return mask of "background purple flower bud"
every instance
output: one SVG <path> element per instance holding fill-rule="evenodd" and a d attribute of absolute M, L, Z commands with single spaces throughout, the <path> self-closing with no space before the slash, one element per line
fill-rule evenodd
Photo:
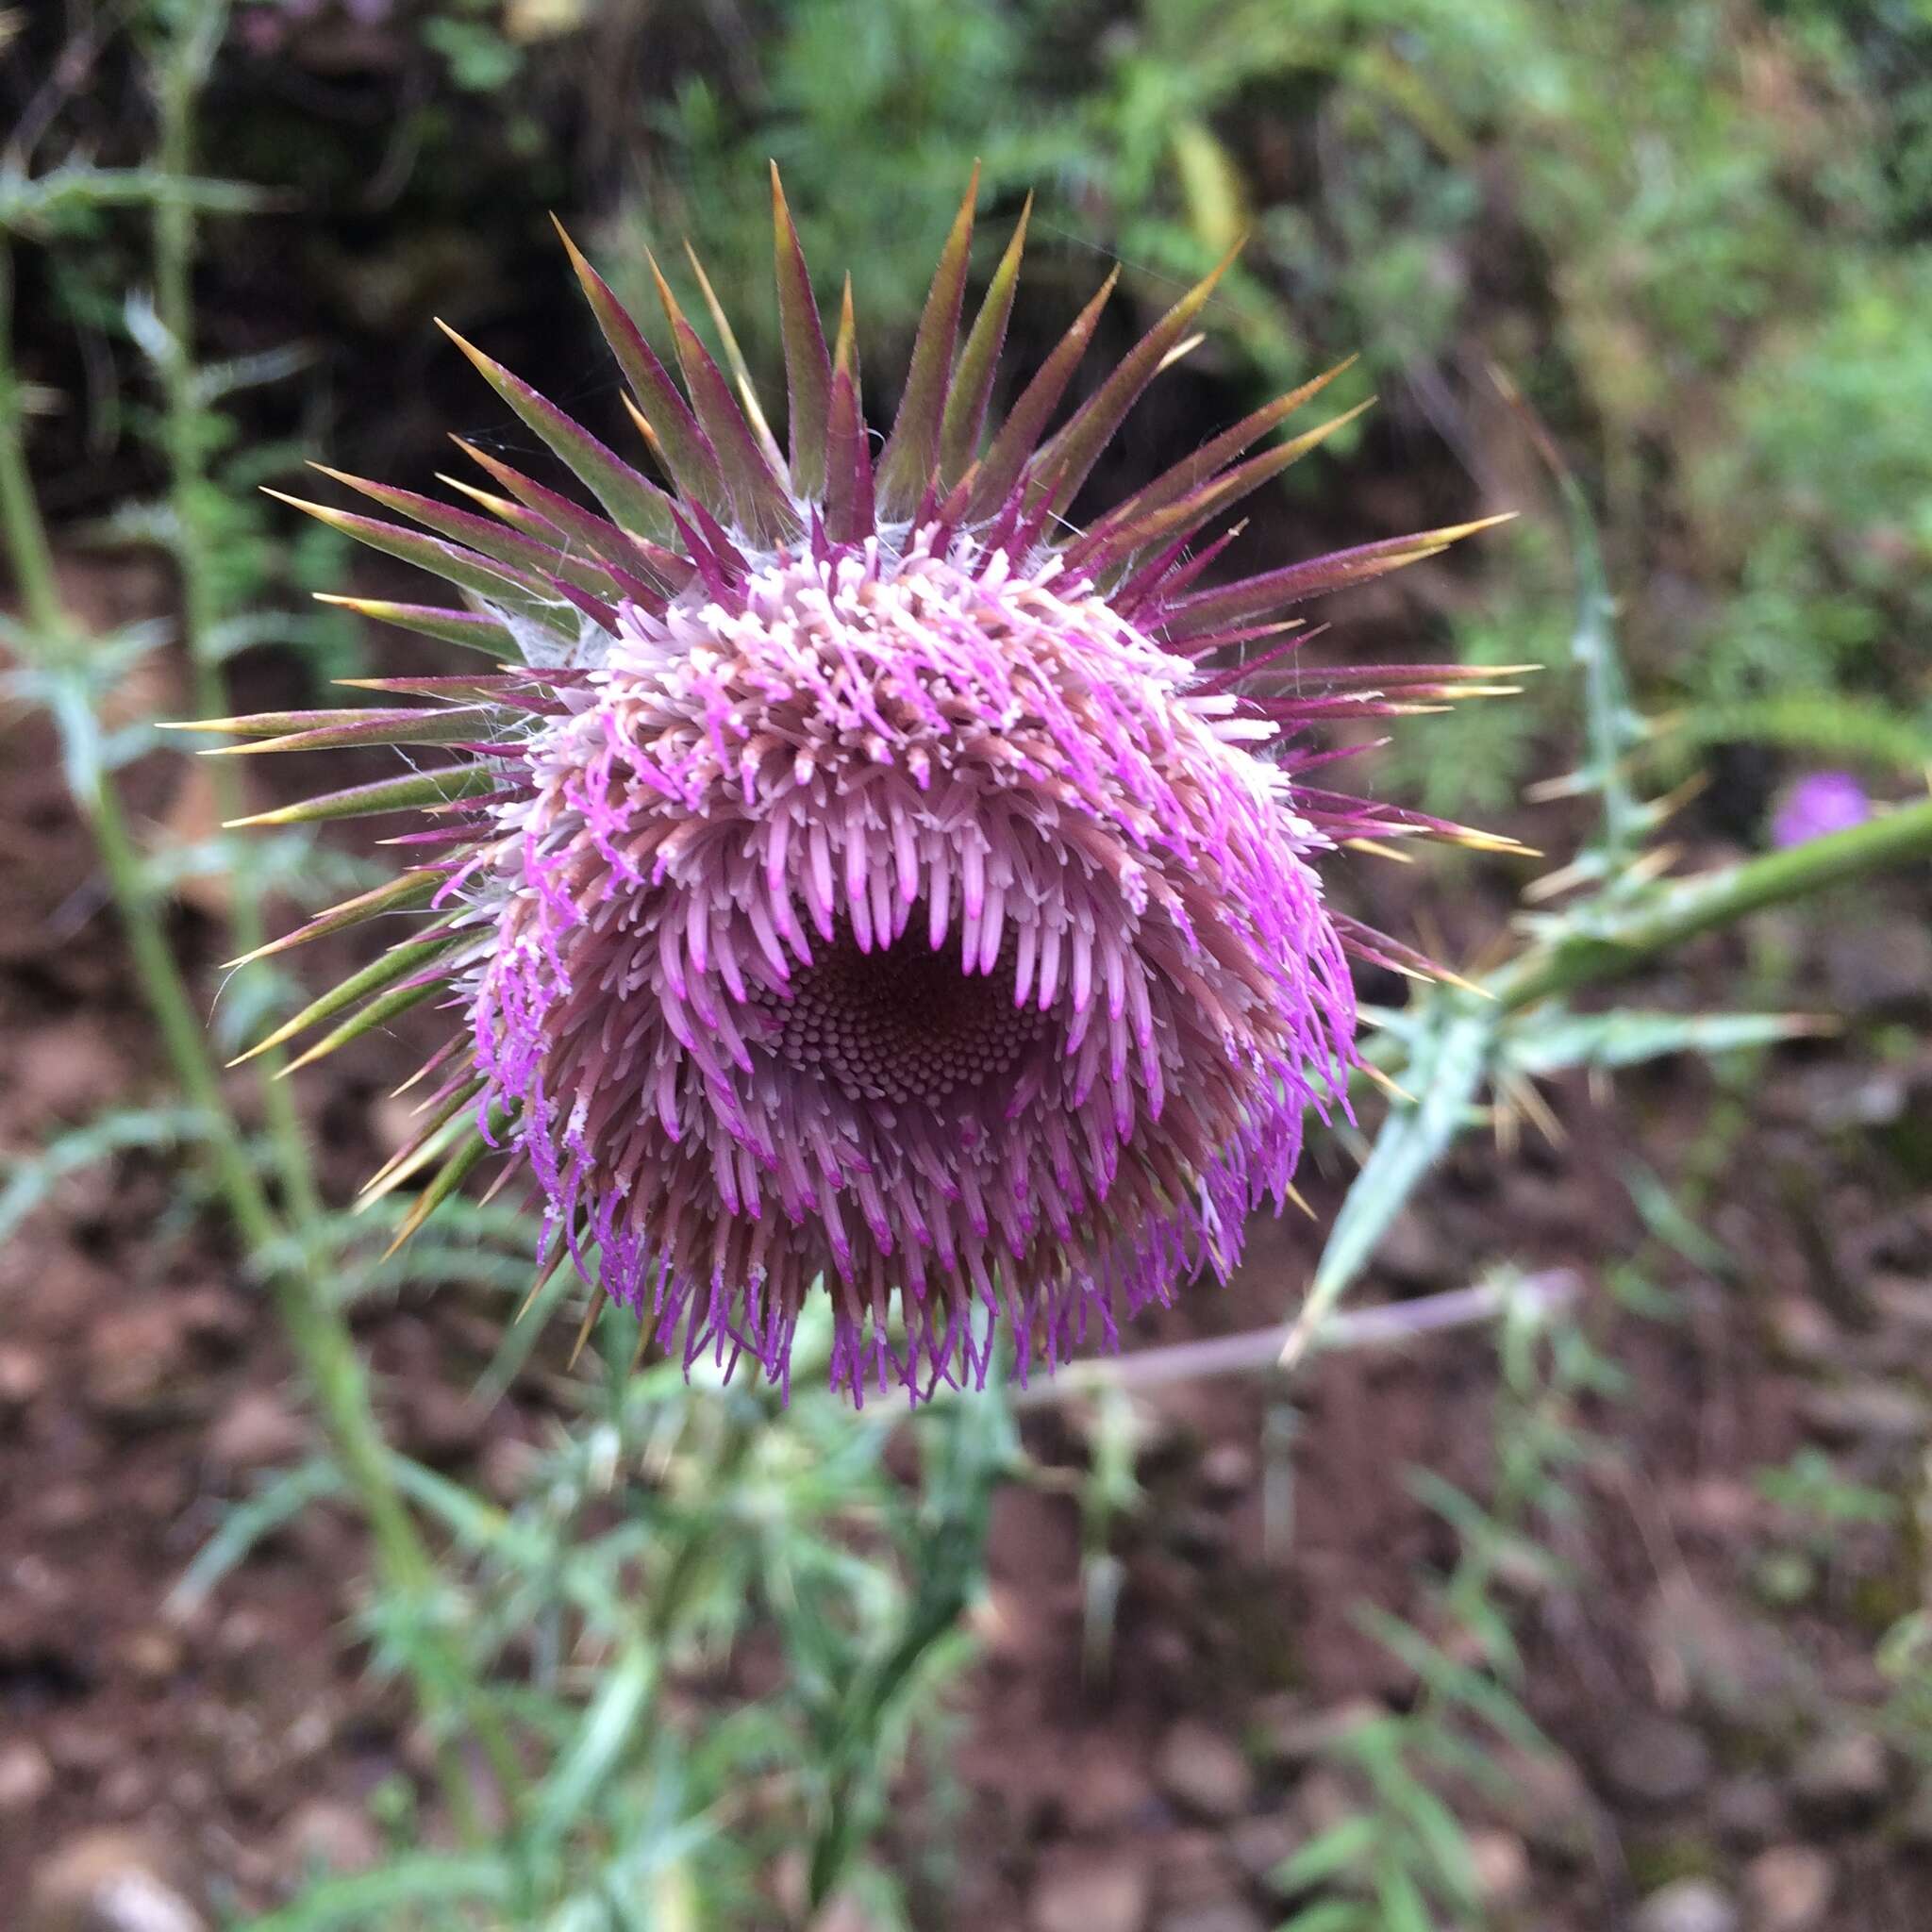
<path fill-rule="evenodd" d="M 1871 816 L 1871 800 L 1857 779 L 1848 772 L 1829 770 L 1807 774 L 1790 786 L 1774 818 L 1773 842 L 1782 849 L 1865 823 Z"/>
<path fill-rule="evenodd" d="M 464 353 L 599 508 L 470 448 L 493 488 L 462 486 L 463 508 L 344 475 L 336 479 L 421 527 L 306 505 L 324 521 L 456 583 L 462 607 L 360 604 L 370 613 L 512 662 L 474 674 L 374 683 L 428 705 L 224 722 L 259 751 L 382 742 L 449 747 L 458 759 L 265 816 L 281 821 L 425 808 L 414 869 L 276 945 L 413 906 L 429 924 L 277 1033 L 335 1021 L 311 1058 L 425 998 L 454 1008 L 460 1029 L 425 1069 L 424 1130 L 371 1184 L 379 1192 L 431 1171 L 406 1234 L 485 1160 L 507 1160 L 541 1197 L 545 1239 L 691 1361 L 749 1354 L 782 1382 L 803 1302 L 822 1283 L 834 1310 L 833 1382 L 850 1390 L 984 1379 L 995 1322 L 1011 1325 L 1021 1371 L 1096 1341 L 1200 1272 L 1228 1274 L 1254 1208 L 1289 1195 L 1306 1114 L 1344 1106 L 1357 1022 L 1346 954 L 1414 973 L 1427 962 L 1329 909 L 1316 864 L 1352 837 L 1486 840 L 1457 825 L 1330 791 L 1307 728 L 1493 689 L 1454 666 L 1304 666 L 1288 609 L 1433 553 L 1475 525 L 1395 539 L 1221 584 L 1205 580 L 1229 538 L 1200 532 L 1348 418 L 1244 457 L 1329 377 L 1260 408 L 1080 531 L 1066 513 L 1109 440 L 1210 294 L 1203 280 L 1048 434 L 1113 282 L 1103 288 L 991 433 L 986 421 L 1025 222 L 961 340 L 973 192 L 952 229 L 917 336 L 904 400 L 875 462 L 861 411 L 850 290 L 830 348 L 775 175 L 774 201 L 791 446 L 781 449 L 718 314 L 737 392 L 658 277 L 681 388 L 590 265 L 571 251 L 592 309 L 628 381 L 658 483 L 468 343 Z"/>

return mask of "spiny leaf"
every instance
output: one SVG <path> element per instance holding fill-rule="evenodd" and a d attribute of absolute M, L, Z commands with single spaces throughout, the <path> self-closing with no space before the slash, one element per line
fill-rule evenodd
<path fill-rule="evenodd" d="M 393 1256 L 445 1201 L 457 1192 L 468 1177 L 492 1150 L 478 1131 L 458 1145 L 409 1209 L 382 1258 Z"/>
<path fill-rule="evenodd" d="M 1366 401 L 1350 411 L 1244 462 L 1234 465 L 1174 501 L 1145 512 L 1130 522 L 1109 527 L 1071 546 L 1070 560 L 1107 557 L 1110 552 L 1177 539 L 1227 509 L 1288 468 L 1372 405 Z"/>
<path fill-rule="evenodd" d="M 532 387 L 475 346 L 439 318 L 438 325 L 519 417 L 593 493 L 618 525 L 659 542 L 672 536 L 667 501 L 662 492 L 597 439 Z"/>
<path fill-rule="evenodd" d="M 946 398 L 967 274 L 980 170 L 975 161 L 962 202 L 941 253 L 920 321 L 899 408 L 876 471 L 876 493 L 881 512 L 889 519 L 906 518 L 914 512 L 937 472 Z"/>
<path fill-rule="evenodd" d="M 665 593 L 674 593 L 691 579 L 690 562 L 675 551 L 633 530 L 599 517 L 468 441 L 453 436 L 452 441 L 517 499 L 620 572 L 648 572 Z M 659 499 L 664 536 L 675 539 L 675 532 L 667 499 Z"/>
<path fill-rule="evenodd" d="M 575 642 L 577 625 L 525 576 L 457 544 L 376 519 L 334 509 L 267 488 L 264 492 L 299 509 L 327 525 L 366 544 L 430 571 L 477 596 L 487 606 L 499 606 L 515 611 L 552 634 Z"/>
<path fill-rule="evenodd" d="M 316 601 L 354 610 L 360 615 L 454 644 L 477 649 L 498 658 L 514 657 L 516 650 L 514 636 L 505 625 L 484 614 L 441 608 L 320 592 L 315 592 Z"/>
<path fill-rule="evenodd" d="M 387 709 L 323 711 L 312 714 L 320 722 L 287 735 L 208 749 L 201 756 L 222 758 L 372 745 L 438 745 L 470 742 L 499 727 L 503 715 L 492 704 L 457 707 L 410 707 Z"/>
<path fill-rule="evenodd" d="M 1357 358 L 1351 358 L 1250 414 L 1208 441 L 1105 514 L 1090 527 L 1093 536 L 1133 522 L 1191 492 L 1353 366 Z M 1329 434 L 1345 417 L 1322 428 L 1321 435 Z"/>
<path fill-rule="evenodd" d="M 283 1077 L 322 1058 L 397 1015 L 433 996 L 448 991 L 444 982 L 438 980 L 427 983 L 399 987 L 373 1000 L 285 1066 L 276 1077 Z"/>
<path fill-rule="evenodd" d="M 774 162 L 771 169 L 775 269 L 788 389 L 788 430 L 793 491 L 804 498 L 822 500 L 826 487 L 826 440 L 831 391 L 831 365 L 807 266 Z"/>
<path fill-rule="evenodd" d="M 751 372 L 724 310 L 689 238 L 684 241 L 685 251 L 717 333 L 746 419 L 773 472 L 783 473 L 783 456 L 757 393 Z"/>
<path fill-rule="evenodd" d="M 558 575 L 602 597 L 622 596 L 622 589 L 608 570 L 595 563 L 574 558 L 550 540 L 563 533 L 539 519 L 540 539 L 414 491 L 391 487 L 317 463 L 309 467 L 391 509 L 518 573 L 539 581 Z"/>
<path fill-rule="evenodd" d="M 1510 519 L 1512 511 L 1469 523 L 1362 545 L 1181 598 L 1170 608 L 1162 626 L 1171 636 L 1188 638 L 1215 626 L 1254 618 L 1349 583 L 1362 581 L 1434 555 L 1467 536 Z"/>
<path fill-rule="evenodd" d="M 315 709 L 240 715 L 228 718 L 158 722 L 155 728 L 169 731 L 192 731 L 247 738 L 273 738 L 293 733 L 363 722 L 377 714 L 366 708 Z"/>
<path fill-rule="evenodd" d="M 364 1182 L 354 1211 L 359 1212 L 398 1187 L 447 1150 L 460 1133 L 459 1117 L 487 1084 L 481 1076 L 459 1082 L 440 1099 L 423 1103 L 428 1113 L 406 1142 Z"/>
<path fill-rule="evenodd" d="M 332 681 L 341 687 L 396 694 L 426 696 L 443 700 L 478 702 L 527 708 L 556 706 L 543 695 L 554 686 L 571 682 L 569 678 L 533 670 L 528 673 L 474 676 L 440 675 L 418 677 L 342 677 Z"/>
<path fill-rule="evenodd" d="M 1286 1365 L 1303 1354 L 1323 1320 L 1372 1256 L 1380 1239 L 1435 1161 L 1465 1126 L 1489 1067 L 1497 1036 L 1497 1012 L 1492 1008 L 1471 1011 L 1441 1009 L 1427 1032 L 1414 1042 L 1404 1075 L 1421 1100 L 1399 1104 L 1386 1119 L 1336 1218 L 1307 1298 L 1292 1325 L 1281 1358 Z"/>
<path fill-rule="evenodd" d="M 563 584 L 603 599 L 630 600 L 657 608 L 663 600 L 658 589 L 622 564 L 584 560 L 570 547 L 570 533 L 538 510 L 439 471 L 436 479 L 476 502 L 505 525 L 537 540 L 555 554 L 548 575 L 553 584 Z M 605 525 L 613 548 L 622 551 L 633 543 L 612 525 Z"/>
<path fill-rule="evenodd" d="M 413 870 L 341 904 L 292 931 L 224 964 L 226 971 L 366 922 L 390 911 L 412 909 L 428 904 L 446 877 L 442 871 Z"/>
<path fill-rule="evenodd" d="M 941 426 L 940 475 L 942 488 L 951 489 L 966 472 L 975 456 L 1011 311 L 1032 205 L 1029 194 L 965 343 L 951 385 Z"/>
<path fill-rule="evenodd" d="M 396 945 L 316 1000 L 229 1064 L 233 1067 L 271 1051 L 365 997 L 414 974 L 462 941 L 464 934 L 450 933 Z"/>
<path fill-rule="evenodd" d="M 555 224 L 605 338 L 652 426 L 654 444 L 681 492 L 720 515 L 727 509 L 728 494 L 717 453 L 636 324 L 558 224 Z"/>
<path fill-rule="evenodd" d="M 344 789 L 227 822 L 225 828 L 318 823 L 431 807 L 483 795 L 504 785 L 504 773 L 488 764 L 468 762 L 430 771 L 416 772 Z"/>
<path fill-rule="evenodd" d="M 1208 275 L 1188 291 L 1142 338 L 1046 447 L 1033 465 L 1036 500 L 1043 498 L 1054 511 L 1064 512 L 1120 425 L 1208 299 L 1239 251 L 1238 243 Z"/>
<path fill-rule="evenodd" d="M 541 1274 L 511 1324 L 506 1328 L 491 1361 L 476 1383 L 471 1399 L 479 1409 L 488 1411 L 507 1393 L 538 1344 L 575 1270 L 568 1252 Z"/>
<path fill-rule="evenodd" d="M 774 542 L 797 534 L 799 524 L 724 375 L 690 325 L 654 258 L 647 251 L 646 259 L 674 338 L 678 359 L 697 419 L 715 451 L 740 526 Z"/>
<path fill-rule="evenodd" d="M 958 489 L 968 493 L 967 514 L 976 518 L 989 515 L 1002 506 L 1017 483 L 1069 381 L 1090 344 L 1102 312 L 1119 280 L 1119 268 L 1113 270 L 1031 380 L 996 435 L 985 458 L 967 473 Z"/>
<path fill-rule="evenodd" d="M 872 472 L 863 417 L 850 277 L 844 283 L 835 357 L 827 435 L 827 476 L 824 521 L 826 532 L 836 541 L 859 541 L 874 531 Z"/>
<path fill-rule="evenodd" d="M 459 492 L 501 524 L 527 538 L 554 548 L 561 548 L 555 541 L 568 534 L 562 525 L 520 501 L 494 492 L 439 470 L 436 480 Z M 613 525 L 608 527 L 613 538 L 617 533 Z"/>
<path fill-rule="evenodd" d="M 1620 1068 L 1674 1054 L 1692 1052 L 1708 1057 L 1831 1031 L 1835 1023 L 1828 1017 L 1797 1013 L 1735 1013 L 1691 1014 L 1623 1008 L 1602 1013 L 1578 1015 L 1557 1007 L 1512 1029 L 1505 1043 L 1509 1066 L 1524 1073 L 1544 1076 L 1573 1066 Z"/>

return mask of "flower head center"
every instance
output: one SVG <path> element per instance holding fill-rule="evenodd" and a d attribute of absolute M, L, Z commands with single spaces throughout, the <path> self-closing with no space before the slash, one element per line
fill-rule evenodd
<path fill-rule="evenodd" d="M 1008 938 L 990 974 L 964 973 L 956 950 L 930 947 L 924 918 L 917 915 L 891 944 L 864 951 L 845 929 L 794 975 L 788 996 L 765 994 L 770 1048 L 791 1069 L 826 1080 L 852 1100 L 924 1105 L 945 1114 L 968 1106 L 983 1088 L 1004 1084 L 1048 1028 L 1048 1015 L 1015 1005 L 1014 941 Z"/>

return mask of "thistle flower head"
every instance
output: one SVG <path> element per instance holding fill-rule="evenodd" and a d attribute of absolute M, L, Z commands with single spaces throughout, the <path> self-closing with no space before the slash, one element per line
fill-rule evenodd
<path fill-rule="evenodd" d="M 1772 827 L 1773 844 L 1785 849 L 1864 823 L 1871 817 L 1871 801 L 1863 786 L 1853 774 L 1836 769 L 1807 773 L 1788 789 L 1774 815 Z"/>
<path fill-rule="evenodd" d="M 1355 1051 L 1348 951 L 1408 971 L 1423 962 L 1328 908 L 1314 862 L 1344 841 L 1476 834 L 1322 789 L 1302 726 L 1480 690 L 1441 667 L 1322 673 L 1298 667 L 1283 612 L 1307 598 L 1435 552 L 1460 529 L 1393 540 L 1208 588 L 1203 577 L 1227 539 L 1202 529 L 1347 419 L 1243 457 L 1328 377 L 1251 415 L 1081 531 L 1066 516 L 1102 448 L 1207 302 L 1214 276 L 1190 291 L 1059 425 L 1047 433 L 1112 285 L 1103 288 L 990 433 L 987 423 L 1025 220 L 961 342 L 973 192 L 953 226 L 917 336 L 903 403 L 876 461 L 864 426 L 849 288 L 831 348 L 774 173 L 777 279 L 789 391 L 788 450 L 779 449 L 716 305 L 711 315 L 737 393 L 658 275 L 681 388 L 587 261 L 570 252 L 627 385 L 657 482 L 475 348 L 458 345 L 598 507 L 471 449 L 493 488 L 458 484 L 465 508 L 341 476 L 415 526 L 305 505 L 325 520 L 456 584 L 460 607 L 357 606 L 502 661 L 481 675 L 376 682 L 409 706 L 224 721 L 246 751 L 384 742 L 449 746 L 456 760 L 262 815 L 280 822 L 422 808 L 432 819 L 402 876 L 275 943 L 278 947 L 396 908 L 421 908 L 428 925 L 273 1036 L 337 1020 L 309 1058 L 428 998 L 452 1010 L 457 1031 L 431 1061 L 423 1133 L 372 1184 L 383 1191 L 433 1168 L 406 1232 L 491 1157 L 528 1173 L 546 1208 L 544 1237 L 691 1360 L 746 1351 L 782 1380 L 800 1307 L 821 1283 L 834 1308 L 833 1381 L 852 1391 L 984 1377 L 995 1317 L 1012 1326 L 1023 1374 L 1239 1257 L 1248 1214 L 1290 1193 L 1305 1114 L 1341 1101 Z"/>

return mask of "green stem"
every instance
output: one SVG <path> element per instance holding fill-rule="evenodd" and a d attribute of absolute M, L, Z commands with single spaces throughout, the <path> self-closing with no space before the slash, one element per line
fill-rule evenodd
<path fill-rule="evenodd" d="M 1614 627 L 1616 602 L 1610 591 L 1600 541 L 1584 490 L 1553 447 L 1548 449 L 1564 504 L 1577 581 L 1577 609 L 1572 639 L 1572 658 L 1583 675 L 1587 774 L 1603 805 L 1601 855 L 1607 875 L 1621 877 L 1641 842 L 1647 824 L 1646 811 L 1630 786 L 1624 760 L 1642 738 L 1642 727 L 1631 705 Z"/>
<path fill-rule="evenodd" d="M 11 350 L 12 259 L 7 238 L 0 233 L 0 522 L 27 625 L 50 640 L 63 634 L 68 628 L 58 591 L 51 551 L 26 465 L 25 411 Z"/>
<path fill-rule="evenodd" d="M 1754 912 L 1874 872 L 1932 857 L 1932 798 L 1875 817 L 1865 824 L 1744 862 L 1722 873 L 1674 883 L 1640 907 L 1617 913 L 1527 951 L 1484 983 L 1505 1012 L 1633 972 L 1648 960 L 1704 932 L 1724 926 Z"/>
<path fill-rule="evenodd" d="M 169 494 L 180 590 L 182 635 L 192 674 L 193 705 L 202 716 L 218 717 L 230 711 L 225 679 L 209 641 L 222 609 L 215 560 L 203 512 L 210 486 L 204 455 L 208 412 L 196 393 L 192 272 L 197 247 L 197 211 L 185 197 L 162 195 L 153 203 L 152 228 L 157 315 L 165 340 L 159 372 L 162 397 L 162 439 L 170 475 Z M 198 100 L 228 14 L 227 0 L 205 0 L 194 18 L 168 43 L 158 68 L 158 125 L 157 165 L 164 179 L 185 179 L 194 167 Z M 279 1050 L 261 1057 L 256 1067 L 279 1179 L 296 1223 L 308 1225 L 321 1218 L 322 1205 L 293 1094 L 277 1077 L 287 1058 Z M 248 864 L 238 855 L 230 865 L 230 936 L 235 956 L 253 954 L 266 938 L 264 918 Z M 212 760 L 211 782 L 218 819 L 225 824 L 246 811 L 240 774 L 227 760 Z"/>

